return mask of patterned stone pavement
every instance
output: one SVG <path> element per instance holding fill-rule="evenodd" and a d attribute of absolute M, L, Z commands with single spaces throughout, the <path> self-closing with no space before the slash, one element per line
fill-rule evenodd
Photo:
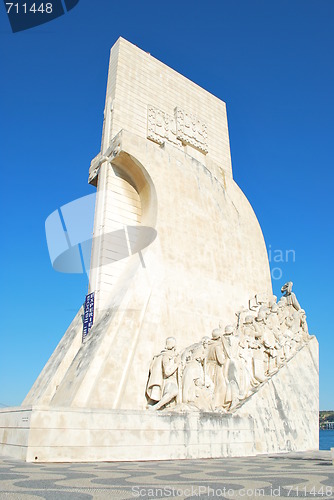
<path fill-rule="evenodd" d="M 330 452 L 321 452 L 288 454 L 240 458 L 147 462 L 59 463 L 27 463 L 9 458 L 0 458 L 0 500 L 80 500 L 99 499 L 131 500 L 136 499 L 149 500 L 167 498 L 182 500 L 229 499 L 264 500 L 278 498 L 323 499 L 334 499 L 334 469 L 330 457 Z"/>

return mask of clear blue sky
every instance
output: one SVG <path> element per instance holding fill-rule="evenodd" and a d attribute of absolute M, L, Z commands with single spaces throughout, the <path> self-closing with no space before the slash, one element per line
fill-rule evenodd
<path fill-rule="evenodd" d="M 295 250 L 295 260 L 282 263 L 271 262 L 272 267 L 282 267 L 282 279 L 272 281 L 276 294 L 285 281 L 292 280 L 298 299 L 307 312 L 310 331 L 317 335 L 320 345 L 320 409 L 334 409 L 333 252 L 333 217 L 334 17 L 334 0 L 224 0 L 155 2 L 151 1 L 80 0 L 79 4 L 68 14 L 40 27 L 12 35 L 3 4 L 0 8 L 1 64 L 1 100 L 2 222 L 0 404 L 19 405 L 51 354 L 83 301 L 87 288 L 87 276 L 56 273 L 51 267 L 45 237 L 44 223 L 48 215 L 62 205 L 95 191 L 86 183 L 90 161 L 99 151 L 101 135 L 109 49 L 121 35 L 225 101 L 227 105 L 234 177 L 254 207 L 273 257 L 278 251 Z"/>

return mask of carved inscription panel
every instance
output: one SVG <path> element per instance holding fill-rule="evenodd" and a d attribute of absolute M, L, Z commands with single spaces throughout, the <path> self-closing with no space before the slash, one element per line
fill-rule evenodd
<path fill-rule="evenodd" d="M 169 142 L 178 146 L 182 145 L 181 141 L 177 137 L 176 124 L 175 117 L 164 112 L 152 106 L 148 106 L 148 127 L 147 138 L 161 145 L 167 140 Z"/>
<path fill-rule="evenodd" d="M 194 115 L 185 112 L 179 108 L 175 108 L 176 127 L 177 131 L 177 136 L 182 142 L 202 151 L 204 154 L 208 153 L 207 136 L 207 125 L 202 122 Z"/>
<path fill-rule="evenodd" d="M 199 150 L 205 154 L 208 153 L 207 134 L 207 125 L 199 120 L 196 116 L 185 112 L 181 109 L 176 107 L 174 111 L 174 116 L 167 113 L 153 106 L 148 106 L 148 117 L 147 138 L 161 145 L 167 141 L 180 147 L 183 145 L 189 145 Z"/>

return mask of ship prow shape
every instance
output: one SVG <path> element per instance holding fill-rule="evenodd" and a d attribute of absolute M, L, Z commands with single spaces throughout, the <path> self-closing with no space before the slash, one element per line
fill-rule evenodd
<path fill-rule="evenodd" d="M 111 49 L 101 146 L 89 169 L 89 182 L 97 189 L 88 292 L 90 321 L 83 326 L 84 309 L 80 309 L 21 406 L 0 410 L 0 448 L 2 453 L 29 461 L 155 460 L 185 458 L 203 458 L 310 449 L 318 448 L 318 347 L 316 338 L 309 338 L 305 316 L 288 283 L 283 291 L 284 296 L 277 304 L 273 297 L 269 261 L 261 227 L 247 198 L 233 179 L 226 109 L 224 102 L 121 37 Z"/>

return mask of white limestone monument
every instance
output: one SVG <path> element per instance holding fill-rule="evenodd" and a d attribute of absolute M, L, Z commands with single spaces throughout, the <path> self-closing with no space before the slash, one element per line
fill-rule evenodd
<path fill-rule="evenodd" d="M 20 407 L 0 410 L 0 431 L 1 453 L 30 461 L 150 460 L 235 456 L 318 449 L 318 342 L 308 331 L 305 312 L 300 306 L 289 281 L 282 288 L 282 298 L 273 297 L 267 252 L 260 226 L 250 204 L 233 179 L 225 103 L 121 37 L 111 50 L 104 116 L 101 150 L 91 163 L 89 181 L 97 190 L 89 285 L 89 295 L 94 298 L 94 323 L 83 339 L 83 308 L 79 310 L 58 346 Z"/>

